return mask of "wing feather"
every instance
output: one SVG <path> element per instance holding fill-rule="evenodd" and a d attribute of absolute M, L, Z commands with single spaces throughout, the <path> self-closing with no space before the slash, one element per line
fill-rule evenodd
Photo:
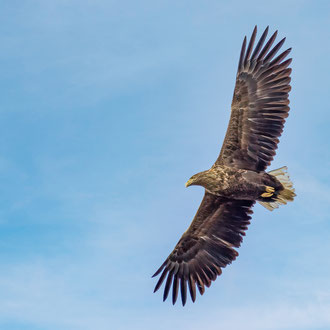
<path fill-rule="evenodd" d="M 192 301 L 195 302 L 196 298 L 196 282 L 192 274 L 189 274 L 188 281 L 189 286 L 189 290 L 191 297 Z M 194 272 L 193 266 L 192 268 L 191 266 L 191 271 Z"/>
<path fill-rule="evenodd" d="M 268 33 L 269 28 L 268 25 L 261 37 L 252 55 L 251 60 L 255 60 L 259 53 L 263 45 Z"/>
<path fill-rule="evenodd" d="M 245 55 L 244 66 L 246 66 L 247 62 L 247 61 L 249 58 L 251 54 L 255 39 L 257 31 L 257 27 L 256 25 L 251 36 L 249 44 Z"/>
<path fill-rule="evenodd" d="M 166 300 L 172 286 L 172 301 L 174 305 L 177 300 L 179 288 L 180 286 L 182 303 L 184 306 L 187 299 L 187 287 L 189 287 L 189 292 L 193 303 L 196 298 L 196 285 L 201 295 L 202 295 L 207 287 L 222 273 L 222 269 L 232 262 L 239 255 L 235 249 L 239 247 L 251 218 L 252 208 L 254 201 L 230 200 L 225 200 L 206 192 L 202 202 L 190 226 L 181 238 L 173 251 L 153 276 L 161 274 L 154 291 L 155 292 L 159 289 L 167 276 L 164 292 L 163 299 Z"/>
<path fill-rule="evenodd" d="M 246 52 L 245 51 L 246 39 L 244 39 L 240 57 L 232 105 L 231 117 L 222 149 L 216 163 L 218 165 L 225 165 L 248 170 L 261 171 L 265 170 L 272 160 L 276 152 L 278 142 L 284 126 L 289 110 L 289 93 L 291 89 L 290 82 L 291 67 L 289 69 L 292 59 L 285 60 L 292 48 L 284 51 L 275 57 L 285 42 L 285 37 L 273 47 L 277 34 L 277 30 L 262 49 L 268 31 L 267 27 L 253 52 L 253 47 L 256 36 L 256 28 L 254 29 Z"/>

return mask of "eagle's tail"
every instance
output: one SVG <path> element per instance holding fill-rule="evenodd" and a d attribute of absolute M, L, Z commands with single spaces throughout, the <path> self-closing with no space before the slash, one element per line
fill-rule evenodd
<path fill-rule="evenodd" d="M 279 180 L 282 185 L 284 189 L 277 191 L 270 202 L 260 201 L 259 202 L 260 204 L 266 208 L 271 211 L 278 207 L 282 204 L 286 204 L 289 201 L 293 201 L 295 196 L 296 196 L 295 191 L 294 187 L 293 189 L 293 184 L 290 180 L 289 175 L 287 172 L 287 168 L 285 165 L 284 167 L 268 172 L 270 175 L 275 176 L 277 180 Z"/>

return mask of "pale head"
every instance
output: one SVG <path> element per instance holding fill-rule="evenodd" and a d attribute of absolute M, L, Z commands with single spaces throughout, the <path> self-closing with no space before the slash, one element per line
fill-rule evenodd
<path fill-rule="evenodd" d="M 209 169 L 208 171 L 204 171 L 196 174 L 191 177 L 186 183 L 185 186 L 188 187 L 192 185 L 197 185 L 205 187 L 208 183 L 209 181 L 212 177 L 212 173 L 209 172 Z"/>

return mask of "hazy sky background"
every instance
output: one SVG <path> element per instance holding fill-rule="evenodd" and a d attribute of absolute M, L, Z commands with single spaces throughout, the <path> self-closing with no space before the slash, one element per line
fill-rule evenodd
<path fill-rule="evenodd" d="M 213 330 L 250 329 L 330 329 L 330 155 L 329 151 L 330 133 L 329 79 L 330 65 L 330 1 L 134 1 L 62 0 L 46 1 L 2 0 L 0 4 L 0 190 L 0 328 L 6 330 L 37 330 L 208 329 Z M 203 196 L 203 189 L 199 187 L 184 188 L 185 181 L 193 174 L 211 167 L 218 154 L 228 121 L 240 46 L 245 34 L 250 35 L 256 23 L 260 32 L 269 24 L 271 33 L 278 28 L 280 37 L 287 36 L 286 47 L 293 47 L 291 110 L 272 169 L 287 165 L 298 194 L 296 201 L 271 213 L 257 204 L 252 221 L 236 261 L 225 269 L 222 276 L 193 305 L 189 300 L 185 307 L 162 302 L 162 295 L 152 293 L 156 280 L 150 277 L 171 251 L 189 224 Z"/>

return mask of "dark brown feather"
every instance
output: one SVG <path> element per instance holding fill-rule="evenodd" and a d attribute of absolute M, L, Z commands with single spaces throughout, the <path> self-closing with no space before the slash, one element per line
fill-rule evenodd
<path fill-rule="evenodd" d="M 192 274 L 190 274 L 189 277 L 188 281 L 190 294 L 191 296 L 192 301 L 195 302 L 196 296 L 196 283 L 194 279 Z"/>
<path fill-rule="evenodd" d="M 181 296 L 183 307 L 186 303 L 187 297 L 187 279 L 183 277 L 181 277 Z"/>
<path fill-rule="evenodd" d="M 254 60 L 258 55 L 261 49 L 266 38 L 268 33 L 269 28 L 268 25 L 261 37 L 252 55 L 251 59 Z"/>
<path fill-rule="evenodd" d="M 264 48 L 261 52 L 259 56 L 258 57 L 258 62 L 261 62 L 263 59 L 265 55 L 271 47 L 274 42 L 275 38 L 276 39 L 278 31 L 276 30 L 272 36 L 271 36 L 269 40 L 266 44 Z"/>
<path fill-rule="evenodd" d="M 167 280 L 165 286 L 163 298 L 163 302 L 164 301 L 167 299 L 172 282 L 173 272 L 170 272 L 168 275 Z"/>
<path fill-rule="evenodd" d="M 168 272 L 168 269 L 164 269 L 164 270 L 155 287 L 154 292 L 156 292 L 162 284 Z"/>
<path fill-rule="evenodd" d="M 172 298 L 173 305 L 174 305 L 177 299 L 178 295 L 179 284 L 180 278 L 179 278 L 177 273 L 174 277 L 173 283 Z"/>
<path fill-rule="evenodd" d="M 250 57 L 254 43 L 257 31 L 257 27 L 256 25 L 252 33 L 250 40 L 245 57 L 244 63 L 244 67 L 245 67 L 247 63 L 247 59 Z"/>
<path fill-rule="evenodd" d="M 241 49 L 240 57 L 239 61 L 238 70 L 239 73 L 241 71 L 243 67 L 243 63 L 245 55 L 245 53 L 246 43 L 247 39 L 245 35 Z"/>

